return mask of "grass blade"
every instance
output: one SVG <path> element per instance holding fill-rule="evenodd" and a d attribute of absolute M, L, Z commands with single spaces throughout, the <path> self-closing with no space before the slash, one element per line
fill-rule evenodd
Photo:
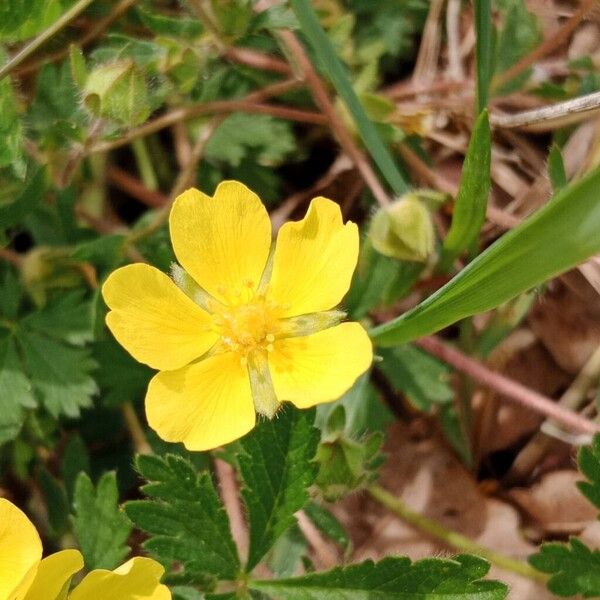
<path fill-rule="evenodd" d="M 352 115 L 359 133 L 369 153 L 395 194 L 399 196 L 406 192 L 409 186 L 395 164 L 392 156 L 380 137 L 374 125 L 368 118 L 345 70 L 325 32 L 322 28 L 315 12 L 308 0 L 289 0 L 300 24 L 303 33 L 317 55 L 319 59 L 337 92 Z"/>
<path fill-rule="evenodd" d="M 600 205 L 598 194 L 600 186 L 600 169 L 596 169 L 585 177 L 563 189 L 545 206 L 519 226 L 506 234 L 475 259 L 447 284 L 412 310 L 391 321 L 372 330 L 371 336 L 375 343 L 384 346 L 397 345 L 436 331 L 457 321 L 483 311 L 489 310 L 600 252 Z"/>
<path fill-rule="evenodd" d="M 492 70 L 493 30 L 491 0 L 474 0 L 476 37 L 476 60 L 477 82 L 477 112 L 479 113 L 487 107 Z"/>
<path fill-rule="evenodd" d="M 443 250 L 438 269 L 443 272 L 447 271 L 458 256 L 464 251 L 473 247 L 476 242 L 485 219 L 488 198 L 490 187 L 491 136 L 487 112 L 484 110 L 478 118 L 473 131 L 463 166 L 459 190 L 456 198 L 451 226 L 443 244 Z"/>

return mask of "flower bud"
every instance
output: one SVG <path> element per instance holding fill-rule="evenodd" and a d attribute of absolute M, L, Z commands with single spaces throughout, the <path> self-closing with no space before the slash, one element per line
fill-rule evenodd
<path fill-rule="evenodd" d="M 151 110 L 148 97 L 146 83 L 142 74 L 140 74 L 131 60 L 123 60 L 102 65 L 91 71 L 87 77 L 83 91 L 83 102 L 87 109 L 96 116 L 113 119 L 127 126 L 135 126 L 144 122 L 150 114 Z"/>
<path fill-rule="evenodd" d="M 378 210 L 371 222 L 369 233 L 373 247 L 381 254 L 401 260 L 425 262 L 433 252 L 435 240 L 434 230 L 430 212 L 426 205 L 416 192 L 411 192 L 406 194 L 389 206 Z"/>

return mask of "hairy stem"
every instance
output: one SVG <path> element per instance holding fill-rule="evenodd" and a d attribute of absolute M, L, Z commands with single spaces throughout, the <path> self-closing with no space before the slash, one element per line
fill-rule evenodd
<path fill-rule="evenodd" d="M 370 496 L 403 520 L 421 531 L 441 541 L 460 552 L 471 553 L 480 556 L 496 566 L 536 581 L 545 582 L 547 577 L 524 562 L 494 551 L 479 544 L 467 537 L 454 531 L 449 530 L 440 524 L 412 510 L 401 500 L 379 485 L 371 485 L 367 489 Z"/>

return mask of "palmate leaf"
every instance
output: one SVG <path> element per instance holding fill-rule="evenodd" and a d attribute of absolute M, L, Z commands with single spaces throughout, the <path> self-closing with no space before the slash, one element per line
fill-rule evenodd
<path fill-rule="evenodd" d="M 507 596 L 507 587 L 499 582 L 480 580 L 488 573 L 489 566 L 487 562 L 477 557 L 462 555 L 452 560 L 426 559 L 412 563 L 407 557 L 388 557 L 377 563 L 369 561 L 345 567 L 338 567 L 327 572 L 310 574 L 295 578 L 264 581 L 251 581 L 248 587 L 268 594 L 280 600 L 391 600 L 501 600 Z"/>
<path fill-rule="evenodd" d="M 315 480 L 317 468 L 313 462 L 319 438 L 318 430 L 313 427 L 315 410 L 297 410 L 291 406 L 285 406 L 273 420 L 265 420 L 239 442 L 241 449 L 238 459 L 240 474 L 243 482 L 242 496 L 248 512 L 250 540 L 247 570 L 254 568 L 282 534 L 295 523 L 294 513 L 302 508 L 308 500 L 308 488 Z"/>
<path fill-rule="evenodd" d="M 118 507 L 119 498 L 115 472 L 104 472 L 95 488 L 87 473 L 81 472 L 76 481 L 74 495 L 74 506 L 75 512 L 73 520 L 74 530 L 88 569 L 100 568 L 107 569 L 113 569 L 119 565 L 129 552 L 129 547 L 125 544 L 132 530 L 131 523 Z"/>
<path fill-rule="evenodd" d="M 434 332 L 459 320 L 493 308 L 552 277 L 571 268 L 600 251 L 600 203 L 597 198 L 600 185 L 600 169 L 596 169 L 585 177 L 563 189 L 546 205 L 522 224 L 503 236 L 475 259 L 446 285 L 410 311 L 391 321 L 372 330 L 371 336 L 375 343 L 384 346 L 397 345 Z"/>
<path fill-rule="evenodd" d="M 177 561 L 181 567 L 179 579 L 187 582 L 205 584 L 208 578 L 234 579 L 238 573 L 240 566 L 237 550 L 231 535 L 229 521 L 208 472 L 199 473 L 185 458 L 173 455 L 168 455 L 163 458 L 152 456 L 138 456 L 135 463 L 138 471 L 149 483 L 141 488 L 150 499 L 125 503 L 125 512 L 137 527 L 151 535 L 143 546 L 149 553 L 169 567 Z"/>

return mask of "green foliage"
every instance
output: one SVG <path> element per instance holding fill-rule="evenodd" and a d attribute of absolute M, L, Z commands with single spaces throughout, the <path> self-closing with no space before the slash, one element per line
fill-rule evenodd
<path fill-rule="evenodd" d="M 600 510 L 600 435 L 595 435 L 591 446 L 581 448 L 578 455 L 578 465 L 581 473 L 587 477 L 590 481 L 583 481 L 578 483 L 579 490 Z"/>
<path fill-rule="evenodd" d="M 20 430 L 26 415 L 25 409 L 35 408 L 40 403 L 55 418 L 61 416 L 78 417 L 82 408 L 91 406 L 91 398 L 97 388 L 91 372 L 95 365 L 88 350 L 81 345 L 92 337 L 90 304 L 78 293 L 58 297 L 41 309 L 19 318 L 19 308 L 22 301 L 22 290 L 17 280 L 10 270 L 4 270 L 4 277 L 0 281 L 3 291 L 0 307 L 0 400 L 2 407 L 0 414 L 0 443 L 14 438 Z"/>
<path fill-rule="evenodd" d="M 568 544 L 550 543 L 543 544 L 539 552 L 529 557 L 530 564 L 540 571 L 551 575 L 547 585 L 549 590 L 558 596 L 565 597 L 581 594 L 585 597 L 600 597 L 600 550 L 591 550 L 583 543 L 573 537 Z"/>
<path fill-rule="evenodd" d="M 33 36 L 40 31 L 46 28 L 59 18 L 74 2 L 74 0 L 6 0 L 0 4 L 0 41 L 10 43 L 26 39 Z"/>
<path fill-rule="evenodd" d="M 500 0 L 497 5 L 504 14 L 504 20 L 495 49 L 495 68 L 496 74 L 500 74 L 515 64 L 518 60 L 536 47 L 541 39 L 541 35 L 536 17 L 528 11 L 525 0 Z M 505 94 L 520 89 L 527 80 L 532 70 L 527 68 L 523 73 L 496 89 L 496 93 Z"/>
<path fill-rule="evenodd" d="M 290 579 L 255 581 L 250 581 L 250 587 L 266 593 L 282 600 L 330 600 L 337 598 L 348 600 L 360 600 L 367 597 L 374 600 L 463 600 L 501 600 L 507 596 L 507 587 L 497 582 L 480 580 L 487 573 L 489 566 L 484 560 L 469 556 L 459 556 L 452 560 L 426 559 L 412 563 L 408 558 L 386 558 L 376 564 L 371 561 L 345 567 L 339 567 L 323 573 L 316 573 Z"/>
<path fill-rule="evenodd" d="M 378 166 L 394 193 L 399 196 L 407 191 L 408 185 L 396 165 L 389 151 L 383 143 L 375 127 L 367 116 L 335 51 L 320 24 L 312 6 L 308 0 L 290 0 L 290 4 L 294 11 L 304 34 L 308 39 L 318 57 L 321 67 L 331 80 L 337 92 L 343 100 L 351 114 L 360 135 L 372 158 Z"/>
<path fill-rule="evenodd" d="M 0 138 L 2 142 L 0 145 L 0 168 L 10 166 L 16 176 L 23 178 L 25 174 L 25 165 L 22 148 L 23 136 L 23 129 L 18 112 L 17 99 L 11 83 L 10 79 L 6 78 L 0 81 Z M 0 47 L 0 63 L 5 62 L 6 56 Z"/>
<path fill-rule="evenodd" d="M 395 390 L 404 394 L 416 408 L 429 413 L 434 407 L 450 403 L 454 397 L 454 393 L 449 384 L 448 379 L 450 371 L 446 365 L 418 348 L 410 345 L 403 345 L 392 349 L 380 350 L 383 360 L 377 366 L 385 375 Z"/>
<path fill-rule="evenodd" d="M 347 431 L 346 424 L 346 418 L 344 406 L 340 404 L 330 413 L 323 429 L 322 440 L 316 456 L 319 466 L 316 482 L 324 498 L 329 501 L 335 501 L 352 491 L 374 480 L 377 476 L 377 469 L 382 463 L 384 459 L 380 451 L 383 440 L 383 432 L 375 432 L 358 439 Z"/>
<path fill-rule="evenodd" d="M 554 192 L 556 193 L 566 186 L 568 182 L 560 149 L 556 144 L 553 144 L 550 149 L 548 156 L 548 173 Z"/>
<path fill-rule="evenodd" d="M 560 191 L 555 198 L 522 224 L 503 236 L 474 260 L 447 284 L 412 310 L 393 320 L 374 329 L 371 334 L 376 343 L 385 346 L 397 345 L 438 330 L 461 319 L 493 308 L 553 276 L 570 268 L 600 251 L 600 238 L 597 234 L 600 223 L 600 205 L 597 201 L 597 190 L 600 183 L 600 169 L 597 169 Z"/>
<path fill-rule="evenodd" d="M 143 545 L 146 550 L 169 568 L 178 563 L 177 581 L 206 585 L 216 578 L 233 579 L 237 576 L 240 566 L 236 547 L 231 536 L 229 521 L 209 474 L 205 472 L 200 473 L 184 458 L 173 455 L 159 457 L 142 455 L 136 458 L 136 469 L 149 482 L 141 488 L 150 499 L 126 502 L 125 512 L 138 528 L 148 533 L 150 537 Z"/>
<path fill-rule="evenodd" d="M 316 475 L 316 466 L 313 462 L 318 442 L 318 432 L 313 426 L 315 410 L 299 411 L 286 406 L 273 420 L 265 420 L 239 442 L 240 452 L 238 459 L 240 475 L 243 484 L 242 495 L 247 510 L 250 533 L 250 543 L 247 570 L 253 569 L 281 535 L 295 523 L 294 513 L 301 509 L 308 500 L 308 487 L 314 482 Z"/>
<path fill-rule="evenodd" d="M 451 227 L 443 242 L 443 253 L 438 266 L 440 271 L 444 271 L 450 268 L 455 259 L 465 250 L 471 250 L 476 246 L 481 228 L 485 221 L 488 196 L 490 191 L 491 137 L 487 111 L 483 111 L 477 119 L 471 138 L 463 166 L 459 190 L 455 202 Z"/>
<path fill-rule="evenodd" d="M 476 59 L 477 81 L 477 109 L 480 114 L 487 107 L 492 69 L 494 33 L 492 14 L 492 0 L 474 0 L 476 40 Z"/>
<path fill-rule="evenodd" d="M 96 568 L 112 569 L 118 566 L 128 554 L 130 550 L 126 543 L 132 530 L 130 522 L 120 509 L 118 505 L 119 498 L 115 472 L 104 472 L 95 487 L 87 473 L 81 472 L 77 478 L 74 493 L 74 510 L 73 525 L 87 568 L 91 569 Z"/>
<path fill-rule="evenodd" d="M 251 115 L 243 113 L 235 113 L 224 120 L 216 130 L 206 145 L 205 154 L 207 158 L 225 162 L 234 167 L 238 167 L 244 159 L 252 159 L 253 163 L 258 163 L 264 165 L 276 165 L 282 162 L 295 148 L 295 140 L 289 123 L 272 117 L 268 115 Z"/>
<path fill-rule="evenodd" d="M 580 594 L 585 597 L 600 597 L 600 551 L 590 549 L 582 542 L 576 538 L 571 538 L 567 544 L 557 543 L 546 543 L 542 544 L 540 551 L 528 557 L 530 564 L 540 571 L 551 575 L 547 584 L 550 591 L 558 596 L 565 597 Z M 596 507 L 600 508 L 600 435 L 595 435 L 591 446 L 581 448 L 578 455 L 578 464 L 580 471 L 591 481 L 583 481 L 578 483 L 579 489 Z"/>
<path fill-rule="evenodd" d="M 350 548 L 352 543 L 350 538 L 344 527 L 334 515 L 328 509 L 321 505 L 311 501 L 304 509 L 306 514 L 322 533 L 339 545 L 346 549 Z"/>

